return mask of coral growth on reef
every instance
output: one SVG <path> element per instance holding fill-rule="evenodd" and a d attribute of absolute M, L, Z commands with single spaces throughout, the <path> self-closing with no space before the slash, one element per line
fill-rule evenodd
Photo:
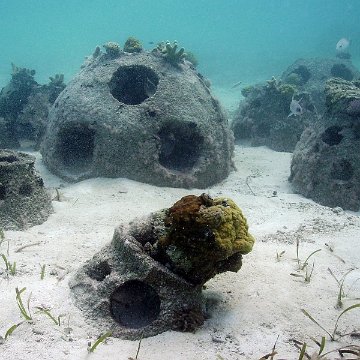
<path fill-rule="evenodd" d="M 326 98 L 327 112 L 333 114 L 340 113 L 347 113 L 350 115 L 356 115 L 357 111 L 357 105 L 360 100 L 360 83 L 356 81 L 352 82 L 339 78 L 333 78 L 326 82 L 325 90 Z"/>
<path fill-rule="evenodd" d="M 54 78 L 50 76 L 49 79 L 50 81 L 46 86 L 49 91 L 49 101 L 52 105 L 53 104 L 60 93 L 65 87 L 66 86 L 64 82 L 64 75 L 62 74 L 55 74 Z"/>
<path fill-rule="evenodd" d="M 119 56 L 121 50 L 119 44 L 116 42 L 108 42 L 103 45 L 104 49 L 105 47 L 106 54 L 107 54 L 111 57 L 115 57 Z"/>
<path fill-rule="evenodd" d="M 168 40 L 166 43 L 162 42 L 158 44 L 157 49 L 161 53 L 163 54 L 165 59 L 171 64 L 175 66 L 179 65 L 179 64 L 186 56 L 185 50 L 182 46 L 177 52 L 178 46 L 178 45 L 177 41 L 174 41 L 172 45 Z"/>
<path fill-rule="evenodd" d="M 126 41 L 124 45 L 124 51 L 130 53 L 134 53 L 142 51 L 143 48 L 139 40 L 133 37 L 129 37 Z"/>
<path fill-rule="evenodd" d="M 3 116 L 5 118 L 16 118 L 22 110 L 26 103 L 28 98 L 34 87 L 36 87 L 37 83 L 34 78 L 35 70 L 31 70 L 26 68 L 21 68 L 11 63 L 12 67 L 12 74 L 10 83 L 5 87 L 2 90 L 0 94 L 0 116 Z"/>
<path fill-rule="evenodd" d="M 226 271 L 238 271 L 241 267 L 242 254 L 250 253 L 255 239 L 248 232 L 248 225 L 241 211 L 232 200 L 224 198 L 212 198 L 205 194 L 200 196 L 190 195 L 184 197 L 174 204 L 167 212 L 164 221 L 167 232 L 154 246 L 157 250 L 155 256 L 159 261 L 165 264 L 174 272 L 195 284 L 203 284 L 218 273 Z"/>
<path fill-rule="evenodd" d="M 55 101 L 61 91 L 65 88 L 64 75 L 58 74 L 50 78 L 50 82 L 44 86 L 39 84 L 34 80 L 35 70 L 25 69 L 12 64 L 12 76 L 10 82 L 0 91 L 0 148 L 13 148 L 21 146 L 22 141 L 32 144 L 38 150 L 47 124 L 48 113 L 51 106 Z"/>
<path fill-rule="evenodd" d="M 297 87 L 291 84 L 278 80 L 273 77 L 264 84 L 244 87 L 241 94 L 246 98 L 240 104 L 239 108 L 232 123 L 232 128 L 236 139 L 251 139 L 251 144 L 255 146 L 261 145 L 265 145 L 277 151 L 293 151 L 297 142 L 300 138 L 302 132 L 307 125 L 312 122 L 316 116 L 314 107 L 311 96 L 305 92 L 299 92 Z M 290 122 L 288 116 L 290 111 L 289 106 L 294 96 L 296 100 L 301 100 L 301 105 L 306 111 L 302 116 L 292 118 Z"/>
<path fill-rule="evenodd" d="M 278 82 L 274 77 L 265 84 L 243 87 L 242 94 L 245 98 L 241 102 L 232 124 L 233 131 L 236 139 L 250 139 L 253 146 L 264 145 L 278 151 L 293 151 L 303 131 L 308 126 L 319 121 L 326 111 L 324 90 L 326 80 L 335 77 L 349 80 L 359 77 L 359 72 L 348 60 L 316 58 L 312 59 L 299 59 L 289 66 L 284 72 Z M 296 102 L 301 100 L 302 115 L 288 118 L 291 101 L 294 93 Z M 356 103 L 349 108 L 349 113 L 356 113 L 353 107 Z"/>

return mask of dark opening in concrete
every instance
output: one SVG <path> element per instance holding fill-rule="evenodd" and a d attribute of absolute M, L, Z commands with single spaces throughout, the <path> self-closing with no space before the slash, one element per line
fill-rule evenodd
<path fill-rule="evenodd" d="M 33 193 L 33 189 L 31 185 L 29 184 L 22 184 L 19 189 L 19 194 L 23 196 L 29 196 Z"/>
<path fill-rule="evenodd" d="M 0 200 L 5 200 L 6 196 L 6 187 L 4 185 L 0 184 Z"/>
<path fill-rule="evenodd" d="M 0 156 L 0 162 L 4 162 L 11 163 L 15 162 L 19 160 L 15 155 L 6 155 L 4 156 Z"/>
<path fill-rule="evenodd" d="M 198 131 L 195 123 L 190 123 L 170 122 L 163 127 L 158 134 L 160 141 L 159 161 L 161 165 L 169 169 L 185 172 L 192 169 L 200 157 L 203 143 L 203 138 Z"/>
<path fill-rule="evenodd" d="M 103 281 L 106 277 L 107 276 L 111 274 L 111 269 L 109 265 L 106 261 L 102 261 L 97 264 L 94 264 L 91 268 L 87 269 L 87 273 L 89 277 L 95 280 L 99 281 Z"/>
<path fill-rule="evenodd" d="M 338 162 L 334 163 L 332 168 L 331 175 L 332 178 L 337 180 L 348 181 L 353 177 L 354 171 L 353 167 L 349 161 L 345 159 L 343 159 Z"/>
<path fill-rule="evenodd" d="M 158 237 L 155 231 L 154 232 L 154 227 L 150 227 L 145 230 L 143 228 L 139 233 L 137 228 L 135 228 L 131 231 L 130 229 L 129 233 L 132 236 L 143 246 L 148 243 L 152 246 L 158 239 Z"/>
<path fill-rule="evenodd" d="M 142 65 L 133 65 L 129 66 L 121 66 L 115 71 L 109 83 L 110 93 L 120 102 L 130 105 L 136 105 L 141 103 L 155 94 L 159 80 L 157 74 L 151 69 Z"/>
<path fill-rule="evenodd" d="M 307 83 L 311 76 L 311 74 L 307 67 L 303 65 L 301 65 L 297 67 L 292 73 L 297 74 L 300 78 L 300 84 L 298 85 L 303 85 Z"/>
<path fill-rule="evenodd" d="M 72 173 L 81 173 L 86 171 L 91 167 L 93 159 L 94 146 L 95 130 L 90 128 L 87 124 L 73 124 L 73 126 L 62 129 L 59 133 L 59 140 L 57 146 L 57 152 L 64 166 Z"/>
<path fill-rule="evenodd" d="M 155 290 L 150 285 L 138 280 L 132 280 L 127 282 L 126 282 L 115 290 L 110 297 L 110 309 L 113 319 L 123 326 L 130 328 L 141 328 L 153 322 L 159 315 L 161 301 Z"/>
<path fill-rule="evenodd" d="M 339 144 L 343 138 L 343 136 L 340 132 L 342 131 L 342 127 L 336 126 L 332 126 L 328 128 L 321 134 L 321 137 L 322 141 L 331 146 Z"/>
<path fill-rule="evenodd" d="M 354 75 L 353 74 L 352 72 L 346 65 L 342 64 L 336 64 L 331 68 L 331 72 L 332 76 L 344 79 L 345 80 L 349 81 L 353 80 Z"/>

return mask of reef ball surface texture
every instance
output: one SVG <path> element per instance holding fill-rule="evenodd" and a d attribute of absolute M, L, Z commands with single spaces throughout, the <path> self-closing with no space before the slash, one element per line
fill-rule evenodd
<path fill-rule="evenodd" d="M 40 224 L 44 222 L 52 211 L 51 200 L 44 187 L 43 180 L 37 173 L 34 167 L 35 159 L 33 156 L 19 152 L 7 150 L 0 150 L 0 228 L 7 230 L 23 230 L 31 226 Z"/>
<path fill-rule="evenodd" d="M 212 95 L 202 76 L 195 71 L 189 62 L 185 61 L 174 66 L 160 54 L 147 52 L 131 53 L 120 52 L 114 54 L 101 54 L 88 59 L 83 68 L 67 86 L 57 99 L 49 114 L 49 123 L 41 151 L 46 165 L 52 172 L 69 181 L 78 181 L 82 179 L 99 176 L 112 177 L 124 177 L 161 186 L 188 187 L 196 187 L 203 188 L 218 182 L 228 175 L 232 167 L 233 137 L 228 127 L 228 123 L 219 103 Z"/>
<path fill-rule="evenodd" d="M 323 205 L 342 208 L 356 211 L 360 210 L 360 85 L 359 81 L 350 82 L 339 78 L 328 80 L 326 87 L 326 102 L 327 110 L 324 117 L 320 123 L 305 130 L 294 152 L 291 167 L 290 180 L 295 191 Z"/>
<path fill-rule="evenodd" d="M 202 294 L 202 285 L 216 274 L 226 271 L 238 271 L 241 267 L 242 255 L 251 251 L 255 239 L 248 233 L 247 223 L 241 211 L 230 199 L 222 198 L 211 199 L 206 193 L 200 196 L 190 195 L 182 198 L 170 208 L 155 212 L 146 217 L 134 220 L 129 225 L 116 228 L 112 242 L 96 254 L 79 269 L 70 281 L 70 287 L 75 298 L 77 306 L 83 310 L 86 317 L 93 320 L 101 331 L 110 330 L 113 336 L 134 340 L 143 337 L 152 336 L 168 330 L 194 331 L 203 324 L 206 315 L 204 298 Z"/>

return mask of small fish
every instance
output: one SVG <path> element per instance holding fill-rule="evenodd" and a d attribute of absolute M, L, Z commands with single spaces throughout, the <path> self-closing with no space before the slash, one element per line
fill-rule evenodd
<path fill-rule="evenodd" d="M 231 86 L 231 89 L 233 89 L 237 87 L 241 84 L 242 84 L 242 81 L 239 81 L 237 82 Z"/>
<path fill-rule="evenodd" d="M 151 97 L 155 94 L 157 87 L 147 76 L 144 86 L 145 94 L 148 96 L 146 97 Z"/>
<path fill-rule="evenodd" d="M 289 117 L 293 115 L 295 116 L 298 115 L 302 115 L 303 113 L 303 109 L 301 105 L 300 104 L 301 99 L 298 101 L 294 99 L 294 95 L 290 104 L 290 114 L 287 116 Z"/>
<path fill-rule="evenodd" d="M 347 50 L 350 44 L 350 40 L 349 40 L 346 38 L 342 38 L 337 42 L 336 46 L 336 50 L 339 52 L 343 52 Z"/>

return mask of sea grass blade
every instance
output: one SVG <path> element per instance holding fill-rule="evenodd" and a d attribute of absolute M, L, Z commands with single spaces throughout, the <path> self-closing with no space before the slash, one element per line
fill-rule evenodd
<path fill-rule="evenodd" d="M 321 325 L 304 309 L 301 309 L 301 310 L 303 313 L 305 315 L 312 321 L 328 334 L 331 338 L 332 340 L 333 338 L 333 336 Z"/>

